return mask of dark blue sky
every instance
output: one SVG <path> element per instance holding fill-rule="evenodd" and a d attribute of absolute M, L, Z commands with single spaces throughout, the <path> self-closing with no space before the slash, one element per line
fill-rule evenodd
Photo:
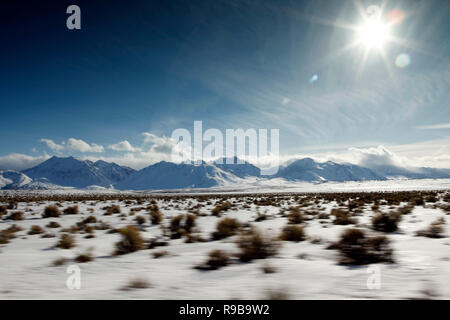
<path fill-rule="evenodd" d="M 286 154 L 383 145 L 395 147 L 438 141 L 439 156 L 449 155 L 450 119 L 450 1 L 374 1 L 328 0 L 300 1 L 235 0 L 175 1 L 26 1 L 1 1 L 0 99 L 0 158 L 15 153 L 39 158 L 46 154 L 69 154 L 118 159 L 125 157 L 140 158 L 139 151 L 150 151 L 143 141 L 143 132 L 149 132 L 157 137 L 169 136 L 174 129 L 181 127 L 192 129 L 194 120 L 202 120 L 204 128 L 280 128 L 281 151 Z M 402 23 L 393 27 L 390 34 L 398 40 L 383 44 L 383 54 L 373 49 L 363 63 L 364 48 L 358 45 L 346 50 L 341 50 L 355 40 L 355 31 L 342 26 L 359 26 L 361 18 L 355 3 L 364 8 L 370 5 L 384 5 L 384 16 L 396 8 L 406 15 Z M 82 30 L 68 30 L 66 9 L 71 3 L 81 6 Z M 93 152 L 88 148 L 68 148 L 70 138 L 105 148 L 102 152 Z M 119 151 L 108 147 L 126 140 L 136 148 Z M 401 53 L 411 59 L 406 67 L 400 68 L 394 63 Z M 61 147 L 52 147 L 40 139 L 50 140 Z"/>

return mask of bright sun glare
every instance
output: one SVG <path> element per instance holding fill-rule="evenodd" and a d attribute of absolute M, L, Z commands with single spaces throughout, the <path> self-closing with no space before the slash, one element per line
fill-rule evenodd
<path fill-rule="evenodd" d="M 376 47 L 374 48 L 382 49 L 385 44 L 389 38 L 389 26 L 382 21 L 378 19 L 371 19 L 364 22 L 358 29 L 358 41 L 362 44 L 368 49 Z"/>
<path fill-rule="evenodd" d="M 367 49 L 375 48 L 382 49 L 385 44 L 389 38 L 389 26 L 379 19 L 371 19 L 364 22 L 358 29 L 358 39 L 359 43 L 363 44 Z"/>

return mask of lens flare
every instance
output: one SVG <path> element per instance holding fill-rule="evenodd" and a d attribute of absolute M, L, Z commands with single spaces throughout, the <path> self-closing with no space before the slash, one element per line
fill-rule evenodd
<path fill-rule="evenodd" d="M 397 56 L 395 61 L 395 65 L 400 68 L 404 68 L 408 66 L 410 64 L 411 60 L 408 54 L 402 53 Z"/>

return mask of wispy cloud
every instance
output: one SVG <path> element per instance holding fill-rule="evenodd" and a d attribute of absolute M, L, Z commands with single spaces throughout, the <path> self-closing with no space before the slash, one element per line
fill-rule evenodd
<path fill-rule="evenodd" d="M 429 125 L 417 126 L 414 128 L 419 129 L 425 130 L 442 129 L 449 129 L 450 127 L 450 123 L 445 123 L 447 124 L 441 124 Z"/>

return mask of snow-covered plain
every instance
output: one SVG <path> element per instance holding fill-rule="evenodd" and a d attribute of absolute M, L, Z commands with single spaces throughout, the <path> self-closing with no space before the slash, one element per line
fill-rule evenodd
<path fill-rule="evenodd" d="M 205 261 L 210 250 L 221 249 L 233 254 L 239 251 L 236 241 L 238 235 L 220 240 L 211 241 L 211 235 L 216 229 L 217 222 L 225 217 L 231 217 L 254 226 L 268 235 L 277 236 L 288 221 L 282 210 L 295 206 L 304 195 L 279 194 L 283 199 L 276 205 L 253 204 L 253 201 L 268 198 L 263 194 L 232 194 L 244 190 L 236 189 L 201 191 L 208 194 L 204 200 L 186 191 L 161 197 L 157 194 L 123 192 L 118 195 L 131 198 L 146 196 L 143 201 L 99 200 L 74 201 L 61 199 L 45 200 L 34 198 L 28 202 L 19 202 L 17 208 L 7 212 L 22 211 L 26 215 L 24 220 L 14 221 L 3 218 L 0 222 L 0 230 L 4 230 L 15 224 L 22 228 L 10 242 L 0 246 L 0 299 L 269 299 L 269 293 L 284 293 L 283 298 L 296 299 L 398 299 L 425 298 L 450 299 L 450 244 L 447 212 L 440 207 L 448 204 L 442 199 L 449 189 L 449 181 L 431 180 L 426 183 L 410 181 L 395 185 L 389 181 L 377 182 L 383 186 L 360 183 L 320 184 L 301 185 L 279 188 L 258 186 L 260 191 L 319 192 L 335 192 L 411 190 L 429 189 L 438 190 L 438 202 L 415 206 L 411 213 L 403 216 L 398 231 L 385 234 L 390 239 L 394 254 L 395 263 L 383 263 L 351 267 L 338 264 L 339 251 L 326 249 L 331 243 L 337 241 L 344 230 L 355 226 L 333 224 L 333 218 L 319 219 L 311 215 L 304 224 L 307 240 L 299 242 L 281 241 L 281 248 L 275 256 L 246 263 L 236 261 L 218 270 L 204 271 L 193 268 Z M 115 228 L 136 224 L 136 215 L 146 216 L 147 221 L 139 227 L 145 240 L 163 237 L 161 226 L 150 224 L 147 207 L 153 197 L 164 216 L 162 225 L 169 226 L 171 218 L 180 214 L 186 214 L 199 204 L 199 210 L 194 233 L 209 241 L 186 243 L 184 239 L 165 239 L 170 245 L 117 256 L 111 255 L 121 234 L 100 230 L 94 230 L 94 238 L 86 238 L 84 233 L 74 233 L 76 245 L 73 249 L 59 249 L 54 247 L 64 229 L 91 215 Z M 436 239 L 416 236 L 414 232 L 427 227 L 439 217 L 445 218 L 444 237 Z M 45 206 L 59 204 L 61 209 L 78 204 L 80 213 L 75 215 L 62 215 L 57 218 L 41 218 Z M 375 213 L 367 203 L 357 215 L 357 226 L 370 234 L 383 234 L 372 229 L 371 218 Z M 1 191 L 0 196 L 47 197 L 65 197 L 65 192 Z M 74 264 L 81 268 L 81 289 L 67 289 L 67 267 Z M 319 195 L 319 201 L 302 208 L 306 213 L 315 211 L 328 213 L 339 205 L 334 201 L 324 201 Z M 220 197 L 228 193 L 227 200 L 234 205 L 219 218 L 210 214 Z M 380 289 L 369 289 L 367 283 L 373 266 L 379 267 L 381 283 Z M 120 290 L 134 279 L 145 279 L 151 284 L 148 288 Z M 57 237 L 49 238 L 27 234 L 32 225 L 38 225 Z M 72 259 L 91 248 L 95 260 L 85 263 L 76 263 Z M 113 191 L 74 191 L 73 194 L 84 196 L 116 195 Z M 122 214 L 104 215 L 104 208 L 113 205 L 120 205 Z M 380 210 L 387 213 L 406 203 L 395 205 L 381 205 Z M 63 265 L 54 266 L 53 262 L 59 258 L 71 259 Z M 169 255 L 158 258 L 153 258 L 153 252 L 168 251 Z M 59 222 L 60 228 L 45 227 L 51 221 Z M 274 269 L 274 273 L 264 273 L 263 268 L 269 266 Z M 258 222 L 254 220 L 261 214 L 268 218 Z M 0 206 L 8 204 L 5 200 Z"/>

